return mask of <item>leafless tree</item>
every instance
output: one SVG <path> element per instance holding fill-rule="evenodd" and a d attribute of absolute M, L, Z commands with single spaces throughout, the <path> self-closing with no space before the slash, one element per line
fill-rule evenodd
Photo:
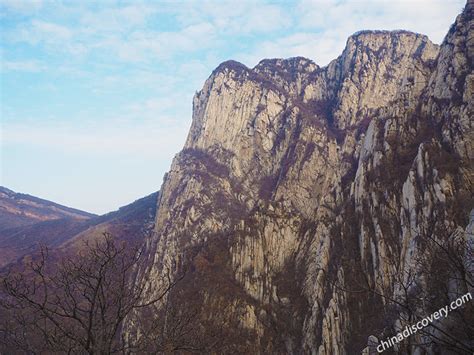
<path fill-rule="evenodd" d="M 358 275 L 356 284 L 348 285 L 332 279 L 328 276 L 321 282 L 321 287 L 329 287 L 348 294 L 355 295 L 371 294 L 379 298 L 385 305 L 384 309 L 387 327 L 382 332 L 382 337 L 396 335 L 397 331 L 392 324 L 397 320 L 402 329 L 413 324 L 450 303 L 474 288 L 474 276 L 472 272 L 474 259 L 472 237 L 465 231 L 457 230 L 453 232 L 442 226 L 438 226 L 436 230 L 411 231 L 415 235 L 420 236 L 420 251 L 410 265 L 402 265 L 399 260 L 386 261 L 394 264 L 390 275 L 385 275 L 391 282 L 389 290 L 382 280 L 370 277 L 361 264 L 356 268 L 361 271 Z M 405 353 L 411 353 L 415 347 L 430 347 L 436 351 L 448 354 L 471 354 L 474 349 L 474 305 L 470 302 L 457 309 L 450 312 L 447 319 L 443 319 L 440 323 L 434 322 L 418 332 L 421 337 L 408 337 L 400 346 L 400 352 Z"/>
<path fill-rule="evenodd" d="M 53 352 L 64 353 L 81 353 L 96 354 L 129 353 L 141 345 L 127 343 L 121 333 L 125 318 L 134 311 L 153 314 L 154 306 L 163 299 L 180 279 L 176 278 L 172 282 L 169 275 L 165 275 L 164 286 L 157 296 L 144 302 L 142 296 L 148 286 L 146 282 L 132 282 L 137 266 L 142 260 L 141 250 L 124 242 L 116 242 L 110 234 L 104 233 L 100 240 L 86 243 L 85 247 L 75 255 L 58 260 L 45 248 L 41 248 L 40 255 L 32 259 L 25 271 L 9 273 L 1 279 L 0 312 L 0 346 L 7 352 L 19 351 L 31 353 Z"/>

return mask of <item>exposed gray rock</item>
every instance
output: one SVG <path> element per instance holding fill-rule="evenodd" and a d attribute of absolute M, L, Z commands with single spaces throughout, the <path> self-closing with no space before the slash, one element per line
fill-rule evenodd
<path fill-rule="evenodd" d="M 403 299 L 403 286 L 410 276 L 405 270 L 417 270 L 429 239 L 443 240 L 466 228 L 473 205 L 473 150 L 472 146 L 474 29 L 472 1 L 468 4 L 439 48 L 425 36 L 405 31 L 364 31 L 351 36 L 342 55 L 323 68 L 304 58 L 263 60 L 253 70 L 233 61 L 222 63 L 211 75 L 193 101 L 193 122 L 183 151 L 176 156 L 162 186 L 156 222 L 156 235 L 147 244 L 152 264 L 149 271 L 142 271 L 142 277 L 160 280 L 164 270 L 170 267 L 176 272 L 185 265 L 192 265 L 188 282 L 203 310 L 200 320 L 237 319 L 239 324 L 233 331 L 247 351 L 262 353 L 355 354 L 364 350 L 369 335 L 386 336 L 386 324 L 395 326 L 404 320 L 390 313 L 390 299 Z M 157 280 L 156 289 L 147 290 L 151 298 L 161 286 Z M 364 285 L 370 286 L 376 293 L 362 293 Z M 229 285 L 224 292 L 217 284 L 222 282 Z M 428 287 L 429 281 L 420 276 L 419 281 Z M 417 351 L 416 346 L 399 351 Z"/>

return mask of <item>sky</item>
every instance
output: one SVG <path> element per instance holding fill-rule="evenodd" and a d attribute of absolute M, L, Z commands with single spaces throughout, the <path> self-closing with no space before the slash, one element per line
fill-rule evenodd
<path fill-rule="evenodd" d="M 450 26 L 465 4 L 465 0 L 386 1 L 382 0 L 260 1 L 103 1 L 0 0 L 0 76 L 0 117 L 1 121 L 0 166 L 0 185 L 72 207 L 99 214 L 111 211 L 158 190 L 175 154 L 182 149 L 192 118 L 192 97 L 219 63 L 229 59 L 237 60 L 251 68 L 264 58 L 305 56 L 323 67 L 343 51 L 348 36 L 362 29 L 404 29 L 425 34 L 435 43 L 441 43 Z"/>

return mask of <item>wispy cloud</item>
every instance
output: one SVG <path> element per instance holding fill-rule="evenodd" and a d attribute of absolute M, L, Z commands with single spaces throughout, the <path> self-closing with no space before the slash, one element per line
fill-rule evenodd
<path fill-rule="evenodd" d="M 303 56 L 313 60 L 320 65 L 324 65 L 335 58 L 334 53 L 341 53 L 345 45 L 345 41 L 343 42 L 336 37 L 319 33 L 301 32 L 286 36 L 274 40 L 270 40 L 262 42 L 259 47 L 250 53 L 243 53 L 237 58 L 251 66 L 255 65 L 264 58 L 273 58 Z M 285 56 L 281 55 L 284 50 Z"/>
<path fill-rule="evenodd" d="M 2 61 L 0 67 L 2 71 L 16 71 L 35 72 L 39 72 L 46 69 L 46 66 L 35 60 L 28 60 L 24 61 Z"/>
<path fill-rule="evenodd" d="M 294 20 L 289 12 L 282 7 L 275 4 L 268 4 L 245 1 L 239 2 L 230 2 L 226 1 L 218 3 L 214 1 L 207 1 L 194 9 L 194 15 L 195 21 L 207 18 L 221 31 L 228 34 L 238 34 L 265 33 L 287 29 L 292 24 Z"/>
<path fill-rule="evenodd" d="M 406 29 L 426 34 L 435 42 L 440 42 L 466 0 L 303 0 L 295 2 L 209 0 L 195 1 L 104 1 L 98 2 L 80 1 L 0 0 L 2 100 L 2 143 L 11 147 L 5 161 L 17 163 L 15 151 L 22 147 L 26 164 L 35 164 L 39 147 L 46 147 L 51 154 L 75 154 L 92 163 L 100 155 L 103 159 L 97 165 L 120 163 L 125 155 L 135 162 L 138 155 L 154 167 L 154 161 L 161 159 L 159 176 L 169 166 L 170 158 L 182 147 L 191 118 L 192 95 L 221 61 L 234 58 L 249 66 L 256 65 L 262 58 L 304 56 L 323 66 L 343 51 L 348 36 L 361 29 Z M 37 174 L 47 181 L 51 171 L 38 165 Z M 150 181 L 147 190 L 152 191 L 158 188 L 159 182 Z M 61 190 L 65 195 L 71 193 L 65 180 Z M 99 171 L 86 172 L 99 179 Z M 20 181 L 20 177 L 11 175 L 11 182 Z M 85 193 L 77 199 L 89 198 Z"/>
<path fill-rule="evenodd" d="M 292 13 L 294 26 L 290 34 L 264 40 L 247 52 L 239 53 L 238 58 L 252 66 L 263 58 L 278 57 L 304 56 L 314 60 L 318 65 L 325 65 L 338 56 L 343 50 L 348 37 L 359 30 L 368 29 L 385 29 L 389 30 L 404 29 L 426 34 L 436 43 L 441 43 L 450 25 L 462 8 L 462 1 L 426 0 L 412 1 L 404 0 L 400 1 L 378 0 L 352 1 L 326 0 L 301 0 Z"/>
<path fill-rule="evenodd" d="M 65 26 L 39 20 L 31 20 L 30 22 L 21 24 L 14 28 L 6 31 L 6 40 L 15 43 L 15 42 L 26 43 L 32 45 L 57 44 L 69 41 L 72 37 L 72 31 Z"/>
<path fill-rule="evenodd" d="M 195 51 L 202 51 L 211 46 L 216 37 L 216 29 L 209 23 L 200 23 L 188 26 L 178 31 L 167 32 L 145 31 L 139 31 L 133 32 L 128 36 L 128 40 L 124 41 L 117 37 L 109 39 L 101 43 L 102 48 L 111 50 L 116 53 L 121 60 L 128 61 L 138 61 L 158 59 L 170 59 L 177 55 Z"/>
<path fill-rule="evenodd" d="M 149 17 L 156 13 L 157 9 L 153 6 L 144 4 L 140 4 L 127 4 L 123 7 L 113 8 L 104 8 L 98 11 L 90 11 L 84 12 L 80 18 L 80 26 L 83 33 L 95 34 L 100 33 L 126 33 L 132 29 L 145 24 L 145 23 Z"/>
<path fill-rule="evenodd" d="M 34 45 L 44 45 L 49 51 L 66 52 L 74 56 L 92 55 L 132 63 L 157 60 L 170 60 L 188 53 L 201 53 L 208 49 L 217 50 L 225 48 L 230 38 L 258 34 L 262 36 L 261 42 L 253 40 L 244 44 L 248 49 L 234 55 L 244 58 L 304 55 L 317 60 L 319 64 L 325 64 L 339 54 L 348 36 L 361 29 L 406 29 L 428 34 L 436 43 L 441 41 L 449 24 L 460 9 L 460 1 L 423 0 L 411 1 L 366 0 L 362 1 L 302 0 L 294 7 L 273 4 L 246 2 L 218 2 L 212 1 L 179 3 L 174 6 L 164 3 L 139 3 L 122 6 L 104 6 L 98 10 L 81 6 L 76 9 L 78 19 L 67 25 L 51 21 L 35 19 L 21 23 L 18 27 L 6 31 L 6 39 L 13 42 L 22 42 Z M 174 23 L 171 27 L 165 24 L 170 20 Z"/>
<path fill-rule="evenodd" d="M 169 159 L 183 147 L 184 138 L 189 127 L 186 122 L 178 121 L 172 118 L 163 117 L 158 121 L 143 120 L 139 122 L 132 122 L 127 119 L 119 119 L 96 123 L 88 122 L 78 127 L 65 124 L 45 124 L 19 123 L 4 125 L 3 129 L 5 133 L 2 142 L 2 146 L 10 146 L 14 145 L 43 147 L 63 153 L 85 154 L 90 157 L 107 157 L 111 159 L 138 156 L 142 158 Z M 147 109 L 153 109 L 157 103 L 150 102 Z"/>
<path fill-rule="evenodd" d="M 27 1 L 11 0 L 2 0 L 0 3 L 0 7 L 11 12 L 21 14 L 30 14 L 35 12 L 39 10 L 43 5 L 43 0 L 31 0 Z"/>
<path fill-rule="evenodd" d="M 38 35 L 41 40 L 46 41 L 52 40 L 53 41 L 64 41 L 70 39 L 72 36 L 72 31 L 67 27 L 52 23 L 36 20 L 32 20 L 31 27 L 34 33 Z"/>

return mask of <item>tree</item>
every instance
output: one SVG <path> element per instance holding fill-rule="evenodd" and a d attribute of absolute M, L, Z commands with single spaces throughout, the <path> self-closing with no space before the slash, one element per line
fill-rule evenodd
<path fill-rule="evenodd" d="M 460 229 L 452 231 L 441 225 L 434 231 L 419 231 L 411 230 L 414 235 L 419 236 L 419 251 L 410 265 L 402 265 L 400 261 L 395 259 L 393 272 L 385 276 L 392 281 L 388 290 L 382 281 L 371 278 L 361 264 L 357 265 L 359 272 L 355 283 L 350 285 L 331 279 L 328 274 L 321 283 L 321 287 L 330 287 L 347 294 L 346 296 L 364 294 L 374 296 L 382 300 L 385 306 L 382 312 L 386 324 L 377 336 L 382 340 L 395 335 L 407 326 L 409 327 L 429 315 L 448 305 L 454 300 L 474 289 L 474 260 L 472 234 Z M 471 301 L 461 307 L 451 311 L 446 319 L 430 323 L 423 329 L 398 344 L 398 353 L 416 353 L 416 349 L 423 348 L 445 354 L 472 354 L 474 348 L 474 306 Z"/>
<path fill-rule="evenodd" d="M 172 282 L 169 275 L 165 275 L 164 286 L 155 298 L 143 302 L 143 295 L 149 284 L 145 282 L 134 283 L 133 278 L 143 258 L 140 248 L 131 246 L 124 242 L 116 242 L 109 233 L 104 233 L 100 240 L 85 243 L 85 247 L 75 255 L 69 257 L 65 256 L 57 262 L 47 248 L 41 248 L 39 255 L 33 258 L 26 269 L 19 272 L 10 272 L 1 279 L 0 312 L 0 346 L 6 351 L 18 350 L 35 353 L 45 352 L 103 354 L 132 351 L 141 347 L 139 343 L 127 343 L 121 333 L 126 318 L 133 312 L 153 314 L 154 305 L 162 301 L 172 288 L 181 278 L 176 278 Z"/>

